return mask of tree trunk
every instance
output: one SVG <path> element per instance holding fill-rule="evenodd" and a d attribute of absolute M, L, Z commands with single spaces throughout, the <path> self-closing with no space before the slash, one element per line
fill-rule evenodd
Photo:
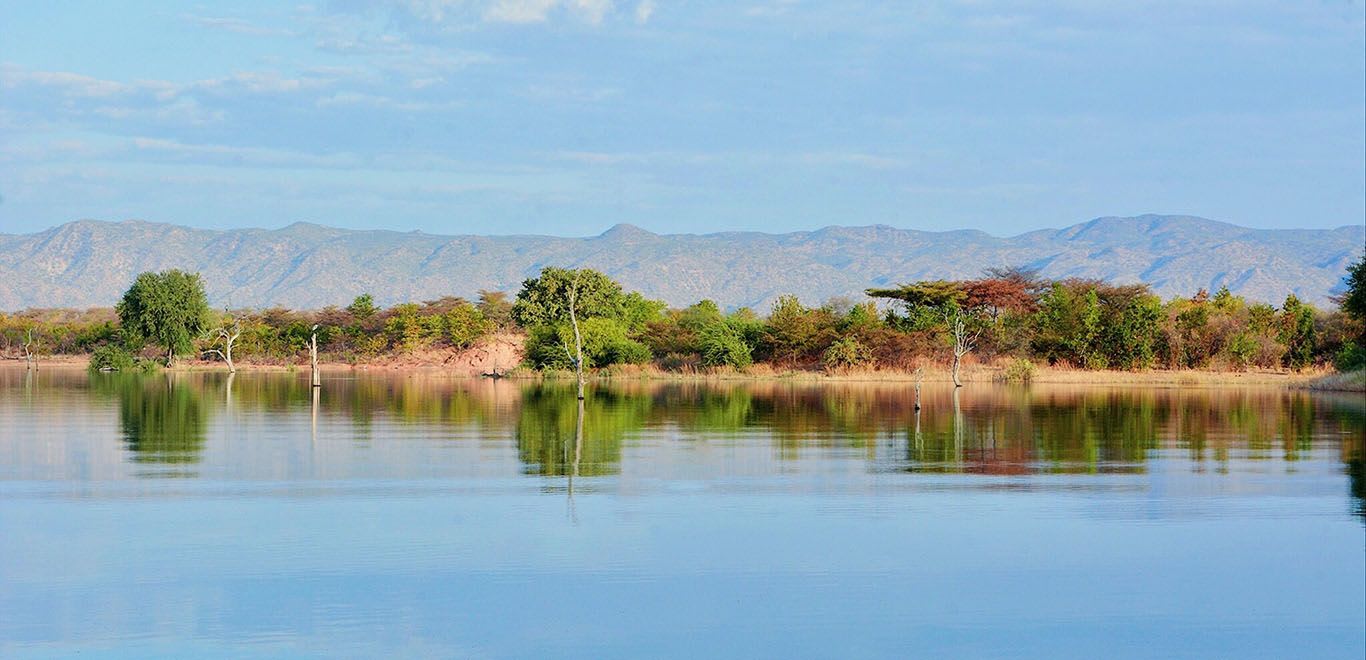
<path fill-rule="evenodd" d="M 30 330 L 27 334 L 26 339 L 23 345 L 24 355 L 26 370 L 32 370 L 36 367 L 33 353 L 31 349 L 32 343 L 32 331 Z"/>
<path fill-rule="evenodd" d="M 959 388 L 963 386 L 960 377 L 960 372 L 961 354 L 955 349 L 952 366 L 952 377 L 955 388 Z"/>
<path fill-rule="evenodd" d="M 171 368 L 173 365 L 174 351 L 174 347 L 168 347 L 168 350 L 166 358 L 166 364 L 167 368 Z"/>
<path fill-rule="evenodd" d="M 317 355 L 317 346 L 316 325 L 311 336 L 310 345 L 311 381 L 311 386 L 318 389 L 321 385 Z"/>
<path fill-rule="evenodd" d="M 575 362 L 577 385 L 577 397 L 581 402 L 585 397 L 585 381 L 583 371 L 583 357 L 580 330 L 575 316 L 571 307 L 571 321 L 574 328 L 576 356 Z"/>
<path fill-rule="evenodd" d="M 583 372 L 583 358 L 581 336 L 576 314 L 577 298 L 577 275 L 570 292 L 570 298 L 569 311 L 575 339 L 575 364 L 577 384 L 577 397 L 581 402 L 585 397 L 585 384 Z"/>

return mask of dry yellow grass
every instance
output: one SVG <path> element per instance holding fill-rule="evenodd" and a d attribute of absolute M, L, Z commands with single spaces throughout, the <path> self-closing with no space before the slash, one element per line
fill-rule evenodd
<path fill-rule="evenodd" d="M 1366 369 L 1343 373 L 1330 373 L 1308 381 L 1301 385 L 1306 389 L 1324 391 L 1351 392 L 1366 392 Z"/>

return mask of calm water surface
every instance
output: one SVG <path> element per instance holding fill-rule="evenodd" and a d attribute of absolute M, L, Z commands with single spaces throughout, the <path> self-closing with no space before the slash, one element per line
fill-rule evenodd
<path fill-rule="evenodd" d="M 365 375 L 329 377 L 316 401 L 303 374 L 183 374 L 130 377 L 0 368 L 0 656 L 339 657 L 1175 657 L 1362 658 L 1366 653 L 1366 561 L 1362 465 L 1366 404 L 1359 396 L 1322 396 L 1263 389 L 1134 389 L 968 386 L 959 395 L 927 385 L 925 408 L 917 418 L 904 385 L 632 384 L 596 389 L 581 411 L 568 387 L 410 376 Z"/>

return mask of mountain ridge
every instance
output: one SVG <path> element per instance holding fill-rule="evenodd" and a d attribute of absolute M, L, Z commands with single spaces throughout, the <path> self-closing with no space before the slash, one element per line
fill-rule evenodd
<path fill-rule="evenodd" d="M 1050 277 L 1090 277 L 1122 282 L 1147 282 L 1162 296 L 1185 295 L 1226 284 L 1237 294 L 1274 303 L 1290 292 L 1321 306 L 1339 286 L 1347 265 L 1361 254 L 1366 228 L 1351 225 L 1330 229 L 1257 229 L 1194 216 L 1149 214 L 1132 217 L 1105 216 L 1057 229 L 1040 229 L 1002 237 L 975 230 L 930 231 L 881 225 L 835 226 L 778 234 L 744 231 L 697 234 L 660 234 L 622 222 L 595 236 L 433 234 L 378 229 L 354 230 L 301 221 L 279 228 L 205 229 L 139 220 L 78 220 L 30 234 L 0 234 L 0 308 L 111 306 L 137 272 L 177 267 L 203 273 L 212 304 L 250 307 L 343 305 L 367 290 L 384 304 L 450 295 L 473 296 L 478 289 L 513 290 L 546 265 L 595 267 L 649 296 L 680 306 L 708 297 L 727 307 L 764 307 L 783 293 L 796 293 L 807 303 L 915 279 L 972 277 L 993 266 L 1031 266 Z"/>

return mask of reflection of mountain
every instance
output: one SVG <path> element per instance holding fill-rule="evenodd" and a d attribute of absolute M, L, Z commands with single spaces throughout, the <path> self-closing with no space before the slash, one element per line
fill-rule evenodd
<path fill-rule="evenodd" d="M 119 420 L 124 439 L 136 462 L 160 464 L 197 464 L 204 445 L 209 409 L 199 390 L 193 386 L 172 377 L 145 377 L 133 375 L 98 375 L 103 387 L 112 388 L 118 399 Z"/>

